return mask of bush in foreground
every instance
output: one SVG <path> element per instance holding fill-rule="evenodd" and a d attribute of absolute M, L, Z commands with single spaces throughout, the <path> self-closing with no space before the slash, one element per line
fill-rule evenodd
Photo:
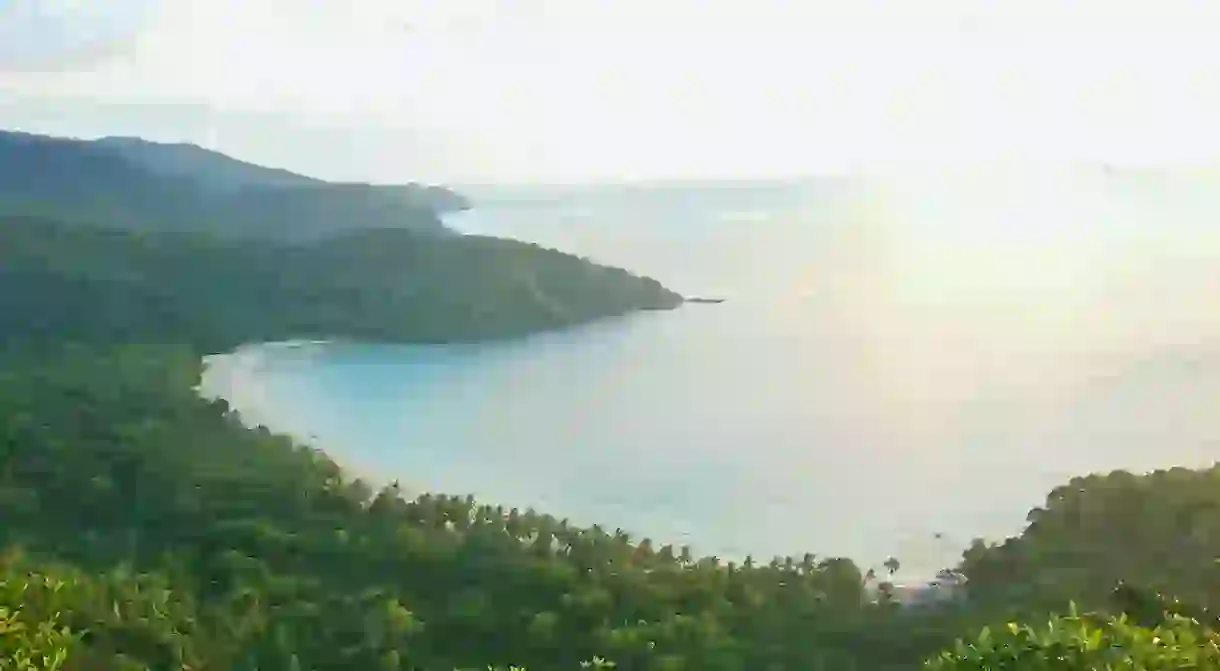
<path fill-rule="evenodd" d="M 1054 615 L 1041 627 L 1012 623 L 995 630 L 985 628 L 973 641 L 958 641 L 954 647 L 929 660 L 924 666 L 929 671 L 1089 671 L 1136 669 L 1149 671 L 1188 669 L 1206 670 L 1220 669 L 1220 638 L 1197 621 L 1184 615 L 1167 613 L 1159 625 L 1142 627 L 1127 616 L 1078 615 L 1074 607 L 1068 616 Z"/>
<path fill-rule="evenodd" d="M 76 634 L 59 622 L 59 612 L 38 612 L 37 604 L 44 603 L 59 592 L 64 584 L 54 579 L 40 575 L 29 575 L 24 579 L 0 578 L 0 671 L 56 671 L 64 666 L 71 646 L 76 641 Z"/>

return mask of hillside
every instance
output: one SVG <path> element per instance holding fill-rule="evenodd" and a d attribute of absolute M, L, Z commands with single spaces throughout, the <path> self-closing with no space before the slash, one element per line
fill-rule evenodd
<path fill-rule="evenodd" d="M 128 160 L 132 164 L 156 175 L 190 179 L 207 188 L 224 191 L 252 187 L 323 185 L 323 181 L 281 169 L 270 168 L 256 165 L 187 143 L 158 143 L 139 138 L 110 136 L 98 139 L 93 144 L 100 148 L 108 149 Z"/>
<path fill-rule="evenodd" d="M 0 337 L 27 340 L 77 340 L 91 342 L 179 342 L 221 351 L 246 342 L 339 336 L 398 342 L 444 342 L 511 337 L 635 311 L 676 307 L 682 299 L 654 281 L 523 242 L 472 236 L 433 236 L 398 230 L 372 230 L 342 235 L 319 242 L 285 243 L 242 241 L 188 234 L 142 233 L 65 225 L 41 219 L 0 219 Z"/>
<path fill-rule="evenodd" d="M 417 185 L 383 186 L 324 182 L 285 171 L 260 167 L 191 145 L 169 145 L 124 138 L 83 141 L 0 131 L 0 216 L 38 216 L 70 222 L 96 224 L 132 230 L 198 232 L 234 237 L 276 240 L 306 240 L 363 228 L 396 228 L 429 233 L 447 233 L 438 214 L 469 206 L 461 196 L 440 188 Z"/>
<path fill-rule="evenodd" d="M 180 144 L 159 143 L 131 137 L 106 137 L 95 141 L 98 146 L 114 150 L 134 164 L 156 175 L 185 178 L 207 189 L 223 192 L 229 192 L 243 189 L 277 187 L 319 187 L 328 185 L 352 188 L 365 187 L 398 195 L 411 205 L 442 213 L 468 209 L 472 206 L 468 199 L 446 188 L 412 183 L 398 186 L 372 185 L 328 182 L 281 169 L 260 166 L 191 144 Z"/>

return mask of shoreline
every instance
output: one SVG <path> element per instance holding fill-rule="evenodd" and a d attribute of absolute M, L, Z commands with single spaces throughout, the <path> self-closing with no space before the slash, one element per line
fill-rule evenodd
<path fill-rule="evenodd" d="M 343 342 L 339 340 L 290 340 L 244 344 L 227 353 L 206 354 L 200 358 L 203 368 L 200 381 L 195 390 L 198 396 L 206 400 L 224 400 L 243 425 L 249 429 L 264 428 L 271 433 L 287 437 L 297 445 L 320 451 L 343 471 L 354 479 L 360 479 L 376 489 L 393 481 L 378 477 L 378 469 L 364 465 L 310 433 L 304 432 L 293 426 L 292 410 L 276 405 L 269 387 L 260 378 L 268 350 L 316 348 Z M 403 493 L 412 497 L 422 492 L 404 484 Z"/>
<path fill-rule="evenodd" d="M 410 501 L 423 494 L 444 495 L 471 494 L 484 504 L 509 506 L 511 502 L 484 498 L 486 493 L 429 488 L 373 465 L 363 463 L 342 447 L 342 441 L 330 441 L 302 427 L 302 423 L 293 419 L 309 412 L 276 399 L 275 384 L 264 377 L 275 373 L 267 371 L 268 358 L 282 352 L 300 352 L 307 357 L 312 350 L 349 342 L 342 340 L 296 340 L 244 344 L 227 353 L 215 353 L 202 356 L 203 373 L 195 391 L 202 399 L 223 399 L 242 425 L 250 429 L 263 428 L 274 434 L 286 437 L 301 447 L 317 450 L 334 463 L 352 480 L 359 479 L 376 491 L 393 482 L 398 481 L 403 496 Z M 935 575 L 899 572 L 894 585 L 904 597 L 916 599 L 929 588 L 934 588 Z M 614 525 L 614 519 L 592 518 L 584 521 L 575 520 L 579 526 Z M 848 556 L 862 571 L 881 568 L 863 558 Z M 673 545 L 690 545 L 699 557 L 703 555 L 694 539 L 673 538 Z M 521 508 L 534 507 L 539 513 L 570 518 L 560 512 L 522 504 Z M 741 557 L 731 557 L 717 552 L 724 559 L 743 560 L 747 553 L 743 548 Z"/>
<path fill-rule="evenodd" d="M 202 368 L 200 379 L 193 391 L 202 399 L 224 399 L 246 428 L 255 429 L 261 426 L 272 433 L 290 438 L 296 444 L 318 450 L 346 473 L 377 488 L 397 482 L 404 496 L 412 498 L 425 494 L 454 494 L 416 485 L 401 477 L 386 477 L 380 468 L 359 463 L 350 456 L 332 448 L 315 434 L 294 427 L 293 410 L 276 406 L 265 384 L 259 380 L 261 364 L 265 361 L 267 353 L 279 350 L 306 351 L 334 345 L 363 345 L 417 347 L 485 347 L 495 345 L 524 345 L 546 338 L 562 338 L 588 331 L 604 328 L 612 322 L 627 324 L 656 312 L 677 312 L 686 302 L 676 293 L 678 300 L 674 305 L 656 308 L 641 308 L 617 314 L 607 314 L 581 322 L 563 324 L 520 334 L 509 334 L 488 339 L 432 341 L 369 341 L 343 337 L 317 338 L 296 338 L 272 341 L 243 343 L 227 351 L 205 353 L 200 357 Z"/>

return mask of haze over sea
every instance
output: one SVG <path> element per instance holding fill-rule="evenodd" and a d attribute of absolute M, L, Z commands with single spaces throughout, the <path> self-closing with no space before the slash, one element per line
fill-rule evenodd
<path fill-rule="evenodd" d="M 212 360 L 204 391 L 223 394 L 250 420 L 316 443 L 354 471 L 379 483 L 397 479 L 409 490 L 475 495 L 483 501 L 556 515 L 729 558 L 794 554 L 845 555 L 872 566 L 895 554 L 913 576 L 952 564 L 974 536 L 998 538 L 1020 531 L 1027 511 L 1074 474 L 1203 465 L 1220 459 L 1220 184 L 1215 174 L 1158 173 L 1080 167 L 1044 171 L 990 168 L 892 177 L 827 179 L 802 183 L 468 189 L 478 207 L 450 221 L 463 231 L 526 239 L 646 274 L 685 294 L 725 297 L 727 302 L 638 315 L 511 342 L 457 346 L 345 344 L 252 347 Z"/>

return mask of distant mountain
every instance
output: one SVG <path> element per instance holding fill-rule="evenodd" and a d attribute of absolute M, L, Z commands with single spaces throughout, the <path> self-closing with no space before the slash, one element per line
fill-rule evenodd
<path fill-rule="evenodd" d="M 218 191 L 231 191 L 257 187 L 319 187 L 327 184 L 356 187 L 370 186 L 362 184 L 328 182 L 281 169 L 260 166 L 191 144 L 181 143 L 177 144 L 159 143 L 131 137 L 107 137 L 96 141 L 98 145 L 114 150 L 135 164 L 161 176 L 186 178 L 203 187 Z M 396 192 L 412 204 L 428 208 L 440 213 L 469 209 L 471 204 L 465 197 L 443 187 L 410 183 L 399 186 L 376 186 L 375 189 Z"/>
<path fill-rule="evenodd" d="M 159 143 L 131 137 L 106 137 L 93 142 L 96 146 L 112 150 L 135 165 L 161 176 L 189 179 L 204 187 L 219 190 L 235 190 L 249 187 L 312 186 L 326 184 L 321 180 L 284 170 L 260 166 L 191 144 L 181 143 Z"/>
<path fill-rule="evenodd" d="M 369 229 L 401 229 L 430 233 L 448 233 L 438 215 L 470 207 L 465 197 L 443 188 L 411 184 L 395 186 L 327 182 L 287 171 L 254 165 L 194 145 L 154 143 L 134 138 L 110 138 L 88 141 L 0 131 L 0 215 L 47 217 L 68 222 L 87 223 L 134 230 L 200 232 L 230 236 L 279 240 L 312 239 L 346 231 Z"/>

